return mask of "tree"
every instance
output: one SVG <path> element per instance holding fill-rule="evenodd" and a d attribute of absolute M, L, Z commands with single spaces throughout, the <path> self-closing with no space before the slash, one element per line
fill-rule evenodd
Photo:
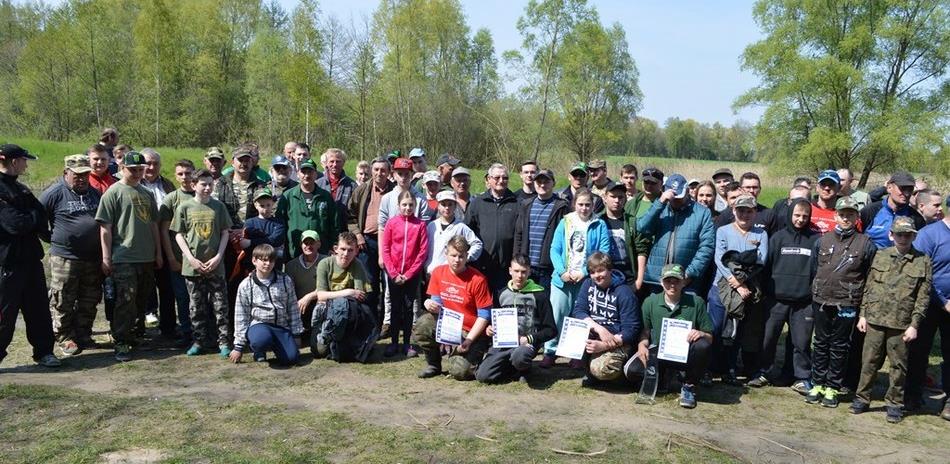
<path fill-rule="evenodd" d="M 795 163 L 814 169 L 847 167 L 861 170 L 860 186 L 864 186 L 872 170 L 892 168 L 912 156 L 932 156 L 948 136 L 946 121 L 950 99 L 950 83 L 946 78 L 950 56 L 950 8 L 945 0 L 874 0 L 859 2 L 834 2 L 790 0 L 758 0 L 752 13 L 767 38 L 746 47 L 741 65 L 761 76 L 762 84 L 750 90 L 736 101 L 736 106 L 766 105 L 766 113 L 756 128 L 758 144 L 765 155 L 773 159 L 791 156 Z"/>

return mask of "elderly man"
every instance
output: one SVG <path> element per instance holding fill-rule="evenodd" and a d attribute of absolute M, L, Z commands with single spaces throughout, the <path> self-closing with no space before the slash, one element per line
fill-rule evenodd
<path fill-rule="evenodd" d="M 116 302 L 110 329 L 115 343 L 115 357 L 117 361 L 123 362 L 132 360 L 131 347 L 135 341 L 134 329 L 138 319 L 143 319 L 150 291 L 155 286 L 154 269 L 163 267 L 160 236 L 158 230 L 158 213 L 154 197 L 150 192 L 140 185 L 146 166 L 144 155 L 133 151 L 125 155 L 123 162 L 122 178 L 102 196 L 96 216 L 100 229 L 102 260 L 101 266 L 104 274 L 113 277 L 115 284 Z"/>
<path fill-rule="evenodd" d="M 867 206 L 859 212 L 863 230 L 869 237 L 878 249 L 894 246 L 889 234 L 893 220 L 896 216 L 909 216 L 914 222 L 915 229 L 919 230 L 926 225 L 925 220 L 912 205 L 911 197 L 915 190 L 916 181 L 912 175 L 903 171 L 894 172 L 885 185 L 887 196 L 883 199 Z"/>
<path fill-rule="evenodd" d="M 316 185 L 329 193 L 336 203 L 338 217 L 337 222 L 342 226 L 347 223 L 347 212 L 350 199 L 357 186 L 356 182 L 344 173 L 344 165 L 346 161 L 346 154 L 343 150 L 336 148 L 328 148 L 321 156 L 321 163 L 324 169 L 324 176 L 316 180 Z"/>
<path fill-rule="evenodd" d="M 855 201 L 859 207 L 859 211 L 870 203 L 869 193 L 854 189 L 854 183 L 855 181 L 853 172 L 847 168 L 842 168 L 837 171 L 841 182 L 841 186 L 839 194 L 842 196 L 851 196 Z"/>
<path fill-rule="evenodd" d="M 79 154 L 66 157 L 63 177 L 44 191 L 39 202 L 45 207 L 52 233 L 49 262 L 51 274 L 49 295 L 50 311 L 53 317 L 53 332 L 64 356 L 72 356 L 96 345 L 92 338 L 92 328 L 98 305 L 102 295 L 101 287 L 103 279 L 100 263 L 101 253 L 99 238 L 99 228 L 95 218 L 101 195 L 98 191 L 89 187 L 88 178 L 92 170 L 87 156 Z"/>
<path fill-rule="evenodd" d="M 371 180 L 358 187 L 350 198 L 347 228 L 356 238 L 359 251 L 358 258 L 367 270 L 372 290 L 367 303 L 375 312 L 374 314 L 381 315 L 378 311 L 378 298 L 380 290 L 381 274 L 381 267 L 379 263 L 379 237 L 383 231 L 379 224 L 379 215 L 382 198 L 394 188 L 395 184 L 389 180 L 390 172 L 390 163 L 383 157 L 378 157 L 371 163 Z M 381 322 L 383 317 L 378 317 Z"/>
<path fill-rule="evenodd" d="M 145 325 L 151 327 L 158 325 L 162 335 L 169 338 L 173 337 L 175 332 L 175 305 L 169 272 L 169 268 L 167 266 L 155 272 L 157 292 L 151 292 L 145 318 Z M 174 184 L 161 175 L 161 156 L 154 148 L 143 148 L 140 153 L 145 156 L 146 164 L 144 176 L 141 182 L 141 186 L 150 192 L 155 199 L 156 205 L 161 205 L 167 195 L 175 190 Z M 156 310 L 160 318 L 156 316 Z"/>
<path fill-rule="evenodd" d="M 916 208 L 927 224 L 929 224 L 940 221 L 944 218 L 944 213 L 942 209 L 943 199 L 943 195 L 939 192 L 932 189 L 925 189 L 918 192 L 916 199 Z"/>
<path fill-rule="evenodd" d="M 519 215 L 519 205 L 514 195 L 508 188 L 509 175 L 506 166 L 495 162 L 488 170 L 486 175 L 487 191 L 473 198 L 466 213 L 466 223 L 483 242 L 483 252 L 475 265 L 487 278 L 494 297 L 497 298 L 498 293 L 504 289 L 510 279 L 508 268 L 513 252 L 515 228 Z"/>
<path fill-rule="evenodd" d="M 292 159 L 293 156 L 299 144 L 295 141 L 289 141 L 284 144 L 283 149 L 283 156 L 288 159 Z"/>
<path fill-rule="evenodd" d="M 271 173 L 272 180 L 270 183 L 270 189 L 275 199 L 279 199 L 283 192 L 299 184 L 290 177 L 293 172 L 293 168 L 289 159 L 282 155 L 278 155 L 273 158 L 271 165 Z"/>
<path fill-rule="evenodd" d="M 295 258 L 301 254 L 300 244 L 303 231 L 311 230 L 316 231 L 320 237 L 327 239 L 321 241 L 320 253 L 325 255 L 329 253 L 341 228 L 336 203 L 327 191 L 316 186 L 317 171 L 316 166 L 312 160 L 307 159 L 301 163 L 299 172 L 300 184 L 285 192 L 278 202 L 276 217 L 287 224 L 289 259 Z"/>

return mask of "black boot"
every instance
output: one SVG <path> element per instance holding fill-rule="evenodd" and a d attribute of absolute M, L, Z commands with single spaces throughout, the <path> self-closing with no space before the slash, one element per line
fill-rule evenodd
<path fill-rule="evenodd" d="M 442 359 L 441 352 L 437 349 L 425 349 L 424 351 L 427 365 L 418 375 L 419 378 L 429 378 L 437 376 L 442 373 Z"/>

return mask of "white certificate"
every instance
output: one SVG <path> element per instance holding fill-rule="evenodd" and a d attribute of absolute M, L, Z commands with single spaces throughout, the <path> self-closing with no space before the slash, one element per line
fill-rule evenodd
<path fill-rule="evenodd" d="M 658 359 L 682 363 L 686 363 L 688 356 L 690 344 L 688 340 L 688 335 L 692 328 L 692 321 L 687 321 L 667 318 L 663 318 L 658 348 Z"/>
<path fill-rule="evenodd" d="M 462 341 L 463 314 L 443 307 L 437 322 L 436 332 L 437 342 L 449 345 L 461 345 Z"/>
<path fill-rule="evenodd" d="M 491 318 L 493 330 L 493 348 L 513 348 L 518 347 L 519 343 L 517 308 L 509 307 L 505 308 L 493 308 Z"/>
<path fill-rule="evenodd" d="M 589 337 L 590 329 L 586 321 L 569 317 L 565 317 L 560 336 L 556 353 L 557 356 L 580 360 L 583 356 L 585 351 L 587 341 Z"/>

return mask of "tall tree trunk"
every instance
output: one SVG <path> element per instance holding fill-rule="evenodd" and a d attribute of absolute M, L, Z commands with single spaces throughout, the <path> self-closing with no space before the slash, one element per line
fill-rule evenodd
<path fill-rule="evenodd" d="M 89 32 L 89 42 L 91 58 L 91 71 L 96 115 L 97 127 L 102 128 L 103 126 L 101 115 L 101 104 L 99 91 L 98 74 L 95 51 L 93 30 L 90 27 Z"/>
<path fill-rule="evenodd" d="M 559 33 L 560 19 L 555 23 L 555 27 L 549 47 L 545 73 L 543 90 L 542 95 L 542 110 L 538 132 L 536 136 L 534 150 L 533 159 L 536 163 L 539 158 L 541 140 L 544 128 L 548 106 L 548 98 L 550 87 L 551 74 L 553 69 L 553 62 L 555 49 Z"/>

